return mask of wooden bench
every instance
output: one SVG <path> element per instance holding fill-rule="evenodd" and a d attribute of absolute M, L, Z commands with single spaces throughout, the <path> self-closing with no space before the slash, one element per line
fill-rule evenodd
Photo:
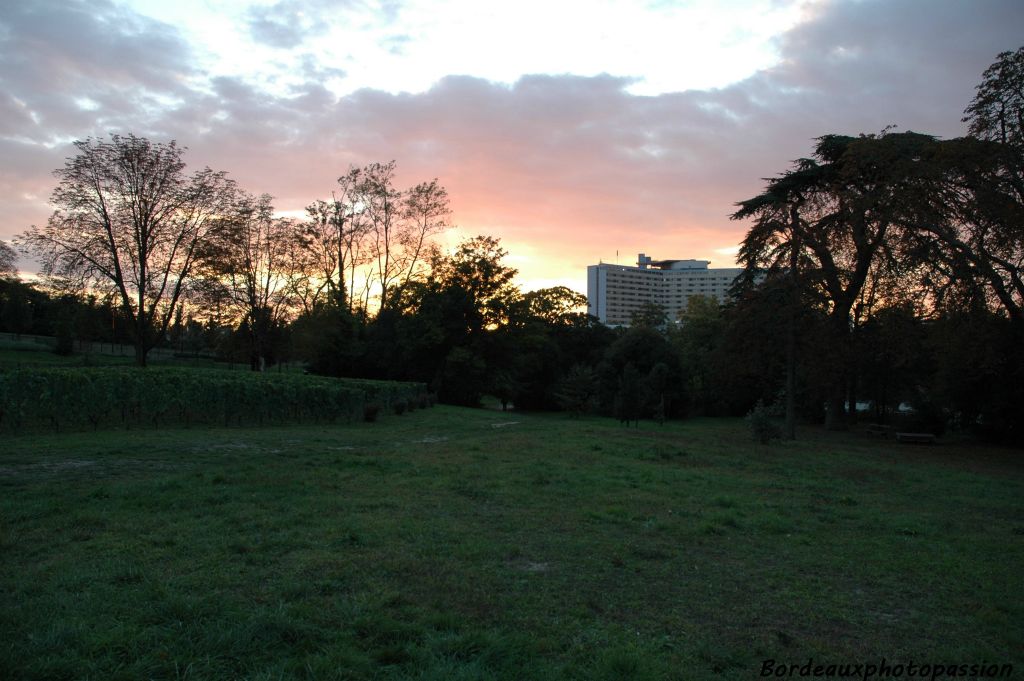
<path fill-rule="evenodd" d="M 935 435 L 930 433 L 913 433 L 897 432 L 895 435 L 897 441 L 905 443 L 931 444 L 935 442 Z"/>
<path fill-rule="evenodd" d="M 869 424 L 866 429 L 868 434 L 887 438 L 891 436 L 893 431 L 892 426 L 880 424 Z"/>

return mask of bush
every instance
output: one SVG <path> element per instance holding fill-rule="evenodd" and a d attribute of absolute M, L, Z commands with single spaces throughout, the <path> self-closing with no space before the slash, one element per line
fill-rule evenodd
<path fill-rule="evenodd" d="M 780 439 L 782 435 L 781 430 L 775 420 L 775 413 L 764 405 L 763 400 L 758 400 L 754 407 L 746 416 L 753 438 L 758 442 L 762 444 L 769 444 L 772 439 Z"/>
<path fill-rule="evenodd" d="M 407 406 L 407 402 L 404 400 L 398 400 L 393 403 L 393 409 L 395 414 L 399 415 L 403 414 L 406 410 Z"/>
<path fill-rule="evenodd" d="M 366 422 L 375 422 L 377 419 L 381 408 L 379 404 L 373 403 L 364 404 L 363 420 Z"/>

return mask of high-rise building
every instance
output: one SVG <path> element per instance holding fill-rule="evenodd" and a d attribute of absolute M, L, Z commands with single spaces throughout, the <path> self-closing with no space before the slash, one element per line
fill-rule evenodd
<path fill-rule="evenodd" d="M 686 310 L 690 296 L 701 295 L 711 297 L 723 302 L 734 280 L 743 272 L 743 268 L 709 268 L 709 260 L 667 260 L 655 261 L 641 252 L 636 267 L 604 263 L 588 266 L 587 293 L 589 314 L 598 317 L 602 323 L 613 326 L 630 325 L 632 314 L 648 303 L 659 305 L 666 311 L 670 320 L 675 320 Z"/>

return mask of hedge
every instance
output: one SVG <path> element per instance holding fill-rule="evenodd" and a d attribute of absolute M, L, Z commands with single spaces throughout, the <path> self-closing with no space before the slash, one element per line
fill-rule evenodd
<path fill-rule="evenodd" d="M 421 400 L 426 391 L 422 384 L 354 380 L 292 375 L 154 368 L 25 368 L 0 372 L 0 431 L 74 430 L 116 427 L 157 427 L 165 425 L 194 425 L 235 426 L 295 423 L 346 422 L 362 420 L 366 404 L 376 403 L 388 410 L 398 401 Z"/>

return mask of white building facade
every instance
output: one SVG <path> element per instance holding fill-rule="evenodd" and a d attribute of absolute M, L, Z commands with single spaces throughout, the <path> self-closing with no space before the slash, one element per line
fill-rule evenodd
<path fill-rule="evenodd" d="M 743 272 L 743 268 L 709 268 L 710 261 L 698 260 L 669 260 L 655 261 L 641 252 L 636 267 L 604 263 L 588 267 L 587 287 L 588 313 L 600 319 L 602 323 L 612 326 L 629 325 L 633 314 L 648 303 L 659 305 L 666 311 L 670 320 L 678 320 L 680 312 L 685 312 L 691 295 L 703 295 L 724 302 L 728 291 L 736 278 Z"/>

